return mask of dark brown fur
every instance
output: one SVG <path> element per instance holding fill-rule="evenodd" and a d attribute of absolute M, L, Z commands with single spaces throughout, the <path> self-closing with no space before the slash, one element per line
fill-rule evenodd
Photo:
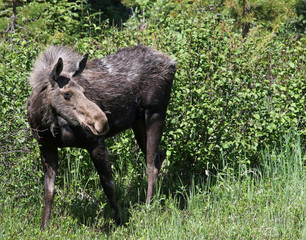
<path fill-rule="evenodd" d="M 28 117 L 34 136 L 40 144 L 41 155 L 45 173 L 45 187 L 44 208 L 42 224 L 43 229 L 48 226 L 54 194 L 54 186 L 55 178 L 58 167 L 58 159 L 57 148 L 67 146 L 84 148 L 88 150 L 100 177 L 102 185 L 118 220 L 118 210 L 108 153 L 104 143 L 105 138 L 132 127 L 140 147 L 146 156 L 148 181 L 147 202 L 148 204 L 154 194 L 157 175 L 160 169 L 163 158 L 159 146 L 173 79 L 175 72 L 175 63 L 167 55 L 139 44 L 139 46 L 121 49 L 114 54 L 101 59 L 96 59 L 87 63 L 87 54 L 83 58 L 78 54 L 67 47 L 51 47 L 46 50 L 37 61 L 30 77 L 30 81 L 33 89 L 28 102 Z"/>

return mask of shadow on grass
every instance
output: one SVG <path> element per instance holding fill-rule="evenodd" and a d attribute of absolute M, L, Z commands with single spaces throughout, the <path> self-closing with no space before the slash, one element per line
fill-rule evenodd
<path fill-rule="evenodd" d="M 114 220 L 114 212 L 104 194 L 102 194 L 101 198 L 95 200 L 87 198 L 82 198 L 80 195 L 75 197 L 71 202 L 70 209 L 71 216 L 80 224 L 93 228 L 98 231 L 102 231 L 107 234 L 113 232 L 117 226 Z M 129 184 L 124 183 L 119 180 L 117 184 L 117 196 L 120 214 L 121 226 L 125 227 L 130 220 L 131 216 L 131 210 L 141 206 L 145 206 L 146 202 L 146 198 L 147 178 L 133 178 Z M 178 208 L 182 210 L 186 209 L 188 206 L 188 198 L 189 190 L 194 187 L 194 184 L 203 184 L 202 179 L 195 183 L 192 177 L 183 180 L 176 176 L 169 174 L 163 174 L 160 179 L 158 185 L 156 200 L 162 207 L 166 205 L 166 199 L 175 198 L 178 204 Z"/>
<path fill-rule="evenodd" d="M 114 220 L 114 210 L 110 206 L 109 202 L 107 198 L 104 193 L 99 199 L 95 199 L 91 197 L 83 197 L 79 194 L 73 198 L 69 207 L 69 211 L 71 216 L 76 219 L 79 224 L 95 228 L 98 230 L 103 231 L 107 233 L 116 227 L 117 225 Z M 130 217 L 130 209 L 136 204 L 142 205 L 145 204 L 146 194 L 145 190 L 147 185 L 146 179 L 133 179 L 130 185 L 122 184 L 120 185 L 116 184 L 116 195 L 118 200 L 119 210 L 119 214 L 121 222 L 120 225 L 124 226 L 129 221 Z M 100 191 L 103 191 L 102 186 Z"/>

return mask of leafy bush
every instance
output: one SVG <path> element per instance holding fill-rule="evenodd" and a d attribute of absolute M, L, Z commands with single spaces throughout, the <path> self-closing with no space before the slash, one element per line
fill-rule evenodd
<path fill-rule="evenodd" d="M 258 35 L 259 28 L 253 30 L 248 38 L 243 40 L 240 34 L 236 34 L 232 19 L 222 18 L 217 14 L 197 6 L 184 6 L 173 14 L 165 14 L 164 18 L 146 19 L 146 14 L 131 19 L 126 25 L 124 40 L 117 35 L 111 35 L 111 42 L 122 40 L 121 46 L 129 45 L 125 41 L 131 42 L 130 38 L 156 47 L 175 56 L 178 64 L 178 70 L 173 90 L 172 98 L 169 108 L 164 145 L 167 150 L 167 162 L 168 170 L 172 173 L 187 173 L 183 170 L 187 165 L 191 172 L 203 174 L 205 169 L 220 165 L 226 161 L 232 168 L 238 163 L 257 164 L 258 152 L 266 145 L 274 145 L 278 143 L 281 136 L 290 129 L 304 134 L 305 109 L 304 105 L 305 99 L 304 67 L 305 61 L 305 38 L 298 39 L 284 39 L 275 34 Z M 164 8 L 157 9 L 153 7 L 146 12 L 160 11 L 161 16 Z M 168 11 L 171 2 L 163 6 Z M 175 5 L 171 10 L 179 8 Z M 149 24 L 152 20 L 155 24 Z"/>
<path fill-rule="evenodd" d="M 180 5 L 175 1 L 160 1 L 137 2 L 138 8 L 134 9 L 134 15 L 120 27 L 108 26 L 106 21 L 99 23 L 99 15 L 89 14 L 96 11 L 85 1 L 55 1 L 55 5 L 48 1 L 33 1 L 17 8 L 18 16 L 16 33 L 3 33 L 4 39 L 0 49 L 2 58 L 0 77 L 4 80 L 0 82 L 1 103 L 0 120 L 1 132 L 0 162 L 5 164 L 7 157 L 18 160 L 19 152 L 32 151 L 38 155 L 30 136 L 26 118 L 25 103 L 30 91 L 27 78 L 35 58 L 48 44 L 71 44 L 82 53 L 89 52 L 92 58 L 105 56 L 123 47 L 143 43 L 169 54 L 177 60 L 177 71 L 170 102 L 162 145 L 167 155 L 163 172 L 166 176 L 178 175 L 189 180 L 189 175 L 203 176 L 206 169 L 217 169 L 221 166 L 227 166 L 228 171 L 233 171 L 238 163 L 249 165 L 259 164 L 259 152 L 266 146 L 273 146 L 279 144 L 279 139 L 289 130 L 305 136 L 305 36 L 286 27 L 288 23 L 279 26 L 269 33 L 260 26 L 253 28 L 247 38 L 242 38 L 236 27 L 231 15 L 226 15 L 222 7 L 213 8 L 200 2 L 191 4 L 187 1 Z M 135 162 L 135 150 L 138 149 L 130 131 L 107 141 L 113 155 L 120 159 L 115 163 L 115 171 L 119 168 L 122 175 L 129 176 L 134 166 L 137 171 L 134 176 L 143 174 L 143 165 Z M 62 153 L 79 158 L 84 152 L 75 151 Z M 90 33 L 84 24 L 92 24 Z M 137 158 L 143 159 L 143 155 L 136 154 Z M 84 166 L 85 171 L 89 171 L 89 167 Z M 88 10 L 89 15 L 81 14 Z"/>

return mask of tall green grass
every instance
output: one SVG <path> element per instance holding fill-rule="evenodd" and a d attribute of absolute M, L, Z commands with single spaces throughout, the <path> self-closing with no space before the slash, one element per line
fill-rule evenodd
<path fill-rule="evenodd" d="M 205 177 L 195 176 L 189 185 L 181 184 L 180 188 L 176 189 L 168 188 L 169 184 L 161 177 L 155 199 L 151 206 L 146 206 L 142 198 L 145 194 L 142 186 L 133 186 L 133 178 L 140 178 L 145 182 L 145 175 L 131 174 L 128 178 L 121 175 L 123 170 L 115 167 L 120 167 L 120 163 L 115 164 L 114 174 L 117 179 L 121 178 L 120 184 L 116 185 L 120 201 L 122 218 L 126 221 L 123 226 L 116 226 L 111 218 L 112 212 L 100 187 L 97 175 L 93 170 L 92 175 L 84 177 L 79 162 L 87 160 L 77 158 L 67 160 L 68 167 L 60 172 L 55 200 L 53 207 L 53 214 L 49 230 L 41 233 L 39 229 L 42 209 L 42 180 L 30 183 L 32 190 L 18 188 L 18 181 L 34 181 L 29 168 L 14 172 L 11 179 L 5 179 L 0 185 L 0 239 L 141 239 L 305 239 L 306 235 L 305 220 L 305 197 L 304 190 L 305 170 L 304 166 L 305 158 L 305 152 L 298 137 L 286 136 L 281 148 L 275 149 L 266 149 L 259 153 L 261 161 L 257 167 L 253 168 L 240 164 L 237 173 L 230 173 L 226 167 L 214 173 L 206 171 Z M 129 185 L 136 187 L 131 195 Z M 180 181 L 179 177 L 172 177 L 171 181 Z M 22 196 L 25 192 L 29 195 Z"/>

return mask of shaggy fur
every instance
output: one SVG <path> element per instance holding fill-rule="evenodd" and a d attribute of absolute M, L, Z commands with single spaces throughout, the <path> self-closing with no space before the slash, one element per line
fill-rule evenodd
<path fill-rule="evenodd" d="M 63 71 L 70 72 L 75 71 L 76 63 L 81 59 L 81 55 L 74 51 L 69 47 L 57 46 L 51 46 L 45 50 L 36 61 L 32 71 L 29 78 L 29 81 L 32 87 L 33 91 L 39 91 L 45 87 L 49 84 L 48 75 L 60 57 L 62 58 L 64 63 L 64 67 Z"/>

